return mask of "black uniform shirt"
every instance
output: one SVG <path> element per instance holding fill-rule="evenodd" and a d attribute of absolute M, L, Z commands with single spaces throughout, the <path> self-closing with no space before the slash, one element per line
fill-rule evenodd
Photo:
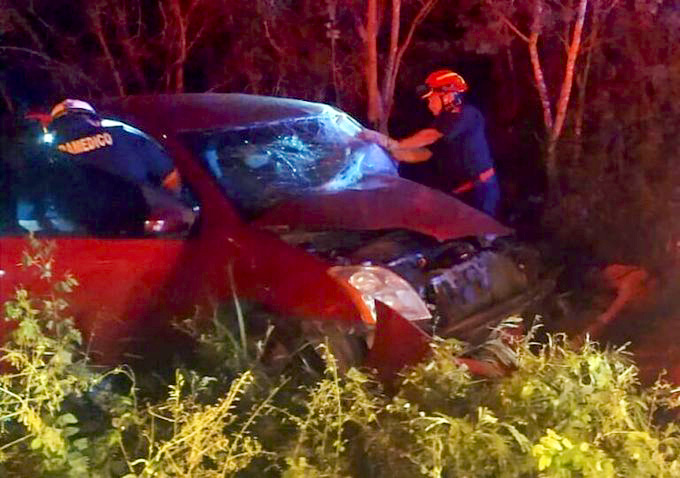
<path fill-rule="evenodd" d="M 481 112 L 473 106 L 464 104 L 460 113 L 453 113 L 444 111 L 437 116 L 432 126 L 444 135 L 430 147 L 433 154 L 432 158 L 440 178 L 440 185 L 443 190 L 449 191 L 467 181 L 476 179 L 483 172 L 493 167 L 493 163 L 490 152 L 485 132 L 485 123 Z"/>

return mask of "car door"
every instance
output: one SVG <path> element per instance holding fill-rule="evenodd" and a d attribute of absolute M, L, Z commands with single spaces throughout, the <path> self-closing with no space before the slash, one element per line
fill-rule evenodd
<path fill-rule="evenodd" d="M 41 241 L 41 247 L 53 245 L 53 280 L 59 280 L 68 272 L 80 283 L 67 298 L 69 305 L 68 313 L 72 315 L 96 359 L 105 362 L 119 360 L 129 341 L 139 336 L 149 316 L 167 294 L 166 286 L 179 273 L 176 269 L 196 214 L 177 198 L 163 192 L 132 183 L 118 176 L 89 165 L 53 158 L 24 167 L 30 160 L 4 177 L 11 184 L 9 196 L 3 203 L 5 220 L 0 231 L 0 301 L 10 298 L 18 287 L 24 288 L 36 296 L 47 293 L 50 287 L 34 268 L 21 266 L 22 257 L 30 251 L 28 231 Z"/>

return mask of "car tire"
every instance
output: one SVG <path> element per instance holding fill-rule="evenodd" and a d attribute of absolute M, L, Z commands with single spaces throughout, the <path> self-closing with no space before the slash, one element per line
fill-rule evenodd
<path fill-rule="evenodd" d="M 307 326 L 304 334 L 305 338 L 313 347 L 316 353 L 324 363 L 326 367 L 324 346 L 327 346 L 335 360 L 338 371 L 343 374 L 353 367 L 360 367 L 364 362 L 368 351 L 368 347 L 364 334 L 355 329 L 336 322 L 327 321 L 322 323 L 314 323 L 311 331 Z"/>

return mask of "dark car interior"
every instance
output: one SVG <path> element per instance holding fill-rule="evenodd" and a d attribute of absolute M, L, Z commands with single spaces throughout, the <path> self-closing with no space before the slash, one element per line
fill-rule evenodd
<path fill-rule="evenodd" d="M 164 230 L 150 230 L 145 227 L 150 216 L 162 219 L 157 213 L 160 208 L 165 215 L 172 214 L 190 224 L 182 228 L 182 233 L 188 230 L 195 219 L 197 208 L 192 208 L 180 198 L 175 198 L 163 191 L 155 191 L 93 165 L 57 154 L 47 145 L 38 142 L 35 135 L 30 135 L 23 141 L 15 141 L 1 152 L 0 160 L 0 232 L 4 235 L 24 235 L 30 231 L 39 237 L 65 236 L 113 238 L 132 238 L 163 234 Z"/>
<path fill-rule="evenodd" d="M 3 221 L 9 230 L 33 232 L 37 235 L 56 236 L 60 235 L 106 237 L 138 237 L 144 235 L 144 222 L 150 211 L 140 187 L 95 167 L 66 162 L 45 163 L 38 171 L 31 167 L 17 168 L 4 167 L 8 174 L 2 174 L 11 184 L 8 201 L 3 201 Z"/>

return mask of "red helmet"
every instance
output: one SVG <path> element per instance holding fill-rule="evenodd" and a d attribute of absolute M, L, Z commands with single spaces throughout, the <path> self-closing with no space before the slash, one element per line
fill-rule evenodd
<path fill-rule="evenodd" d="M 429 74 L 425 81 L 425 84 L 419 88 L 420 96 L 424 99 L 436 92 L 447 93 L 447 92 L 462 93 L 466 92 L 468 90 L 468 86 L 462 76 L 450 70 L 443 69 L 435 71 Z"/>

